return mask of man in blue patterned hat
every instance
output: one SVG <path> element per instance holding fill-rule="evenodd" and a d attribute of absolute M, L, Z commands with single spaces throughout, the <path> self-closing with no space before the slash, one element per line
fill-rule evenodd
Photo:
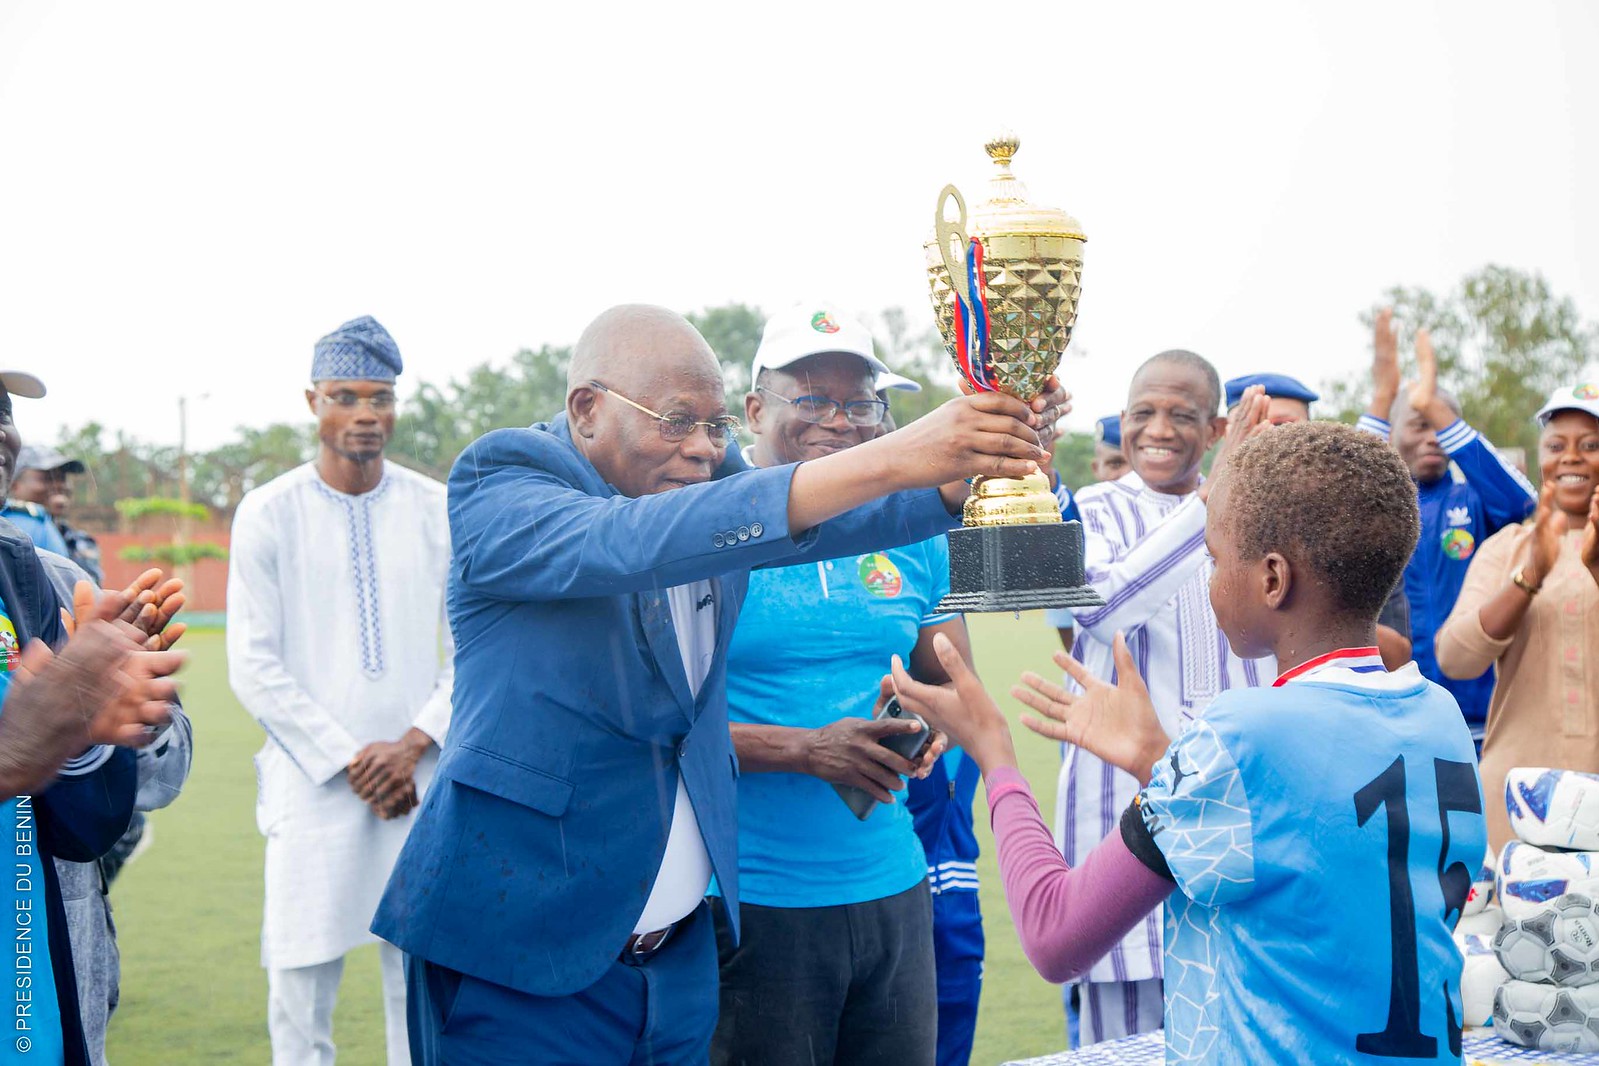
<path fill-rule="evenodd" d="M 262 961 L 269 974 L 269 1030 L 276 1064 L 332 1064 L 332 1015 L 346 952 L 376 939 L 368 928 L 445 736 L 450 717 L 453 651 L 443 605 L 450 546 L 443 485 L 383 459 L 395 422 L 395 381 L 403 366 L 395 341 L 375 319 L 364 317 L 345 324 L 316 344 L 307 404 L 319 423 L 317 458 L 244 496 L 233 525 L 227 604 L 230 682 L 244 708 L 266 729 L 267 741 L 258 756 L 258 828 L 267 837 Z M 389 1065 L 409 1063 L 402 957 L 392 945 L 380 945 Z"/>

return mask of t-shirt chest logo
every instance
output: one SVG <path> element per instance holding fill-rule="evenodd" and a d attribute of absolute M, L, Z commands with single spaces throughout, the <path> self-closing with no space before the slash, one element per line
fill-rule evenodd
<path fill-rule="evenodd" d="M 1473 535 L 1467 530 L 1458 528 L 1445 530 L 1441 537 L 1441 544 L 1444 554 L 1451 559 L 1461 561 L 1468 559 L 1474 551 L 1475 543 Z"/>
<path fill-rule="evenodd" d="M 0 612 L 0 673 L 10 673 L 16 668 L 20 653 L 19 643 L 14 626 L 9 617 Z"/>
<path fill-rule="evenodd" d="M 875 596 L 886 598 L 897 597 L 902 591 L 904 582 L 899 569 L 887 555 L 882 553 L 869 553 L 858 557 L 858 571 L 861 582 L 868 592 Z"/>
<path fill-rule="evenodd" d="M 1457 527 L 1469 525 L 1472 521 L 1468 506 L 1449 507 L 1446 512 L 1446 519 L 1449 527 Z"/>

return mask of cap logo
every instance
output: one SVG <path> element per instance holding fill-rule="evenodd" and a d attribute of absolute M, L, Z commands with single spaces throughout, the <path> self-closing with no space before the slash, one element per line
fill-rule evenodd
<path fill-rule="evenodd" d="M 834 322 L 827 311 L 818 311 L 811 317 L 811 327 L 819 333 L 832 334 L 839 332 L 841 327 Z"/>
<path fill-rule="evenodd" d="M 1582 400 L 1594 400 L 1599 399 L 1599 384 L 1589 383 L 1584 383 L 1573 388 L 1572 393 L 1574 398 Z"/>

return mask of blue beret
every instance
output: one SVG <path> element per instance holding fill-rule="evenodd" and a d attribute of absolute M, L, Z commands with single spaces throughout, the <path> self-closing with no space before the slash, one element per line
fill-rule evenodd
<path fill-rule="evenodd" d="M 383 326 L 370 316 L 364 316 L 342 325 L 316 342 L 311 377 L 313 382 L 328 380 L 367 380 L 393 383 L 403 368 L 401 356 L 396 343 Z"/>
<path fill-rule="evenodd" d="M 1245 390 L 1254 385 L 1262 385 L 1269 397 L 1299 400 L 1309 404 L 1319 400 L 1320 396 L 1294 378 L 1283 374 L 1263 373 L 1237 377 L 1225 382 L 1225 406 L 1230 408 L 1239 402 Z"/>
<path fill-rule="evenodd" d="M 1121 444 L 1121 424 L 1119 415 L 1113 415 L 1098 419 L 1096 423 L 1095 434 L 1096 443 L 1101 443 L 1112 448 L 1119 448 Z"/>

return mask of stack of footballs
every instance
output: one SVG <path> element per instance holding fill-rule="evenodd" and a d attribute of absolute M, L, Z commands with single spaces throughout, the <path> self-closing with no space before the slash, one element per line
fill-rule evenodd
<path fill-rule="evenodd" d="M 1501 915 L 1491 943 L 1495 967 L 1481 956 L 1483 934 L 1468 932 L 1465 938 L 1466 969 L 1462 983 L 1467 1025 L 1478 1024 L 1484 986 L 1493 984 L 1491 1014 L 1496 1034 L 1512 1044 L 1547 1051 L 1599 1052 L 1599 775 L 1545 768 L 1515 768 L 1507 775 L 1505 800 L 1516 839 L 1507 844 L 1494 866 L 1493 890 Z M 1491 911 L 1485 908 L 1475 917 L 1479 926 Z"/>

